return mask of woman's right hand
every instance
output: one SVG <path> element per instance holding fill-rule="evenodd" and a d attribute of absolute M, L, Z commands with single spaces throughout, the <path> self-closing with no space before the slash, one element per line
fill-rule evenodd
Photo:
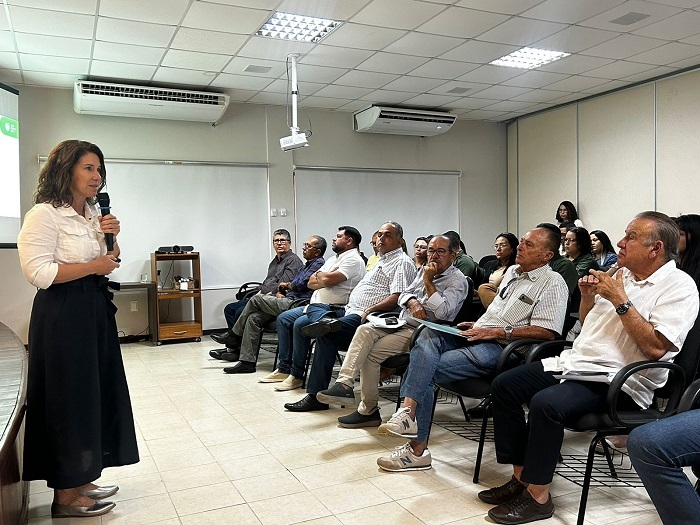
<path fill-rule="evenodd" d="M 104 255 L 97 258 L 92 261 L 93 269 L 93 273 L 97 275 L 107 275 L 120 266 L 116 259 L 113 255 Z"/>

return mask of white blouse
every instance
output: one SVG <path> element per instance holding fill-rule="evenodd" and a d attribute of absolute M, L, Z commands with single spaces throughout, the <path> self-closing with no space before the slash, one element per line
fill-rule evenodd
<path fill-rule="evenodd" d="M 85 217 L 80 215 L 71 207 L 55 207 L 48 203 L 42 203 L 34 206 L 25 216 L 21 231 L 18 237 L 18 249 L 21 267 L 26 279 L 34 286 L 45 289 L 51 285 L 56 277 L 59 264 L 85 263 L 107 253 L 106 243 L 98 220 L 99 212 L 96 206 L 85 205 Z"/>

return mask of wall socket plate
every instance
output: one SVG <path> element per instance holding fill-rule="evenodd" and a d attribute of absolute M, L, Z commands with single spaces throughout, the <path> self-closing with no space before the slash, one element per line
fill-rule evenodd
<path fill-rule="evenodd" d="M 138 312 L 139 310 L 138 305 L 139 307 L 138 301 L 132 301 L 130 302 L 131 312 Z"/>

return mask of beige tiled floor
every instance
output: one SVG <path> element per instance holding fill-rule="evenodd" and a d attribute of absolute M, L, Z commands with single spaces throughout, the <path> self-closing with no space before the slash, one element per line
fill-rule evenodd
<path fill-rule="evenodd" d="M 208 350 L 217 347 L 206 336 L 201 343 L 171 344 L 155 347 L 146 342 L 122 346 L 131 392 L 141 459 L 135 466 L 106 469 L 99 483 L 121 485 L 115 510 L 101 518 L 56 520 L 63 525 L 147 525 L 261 524 L 358 525 L 379 523 L 402 525 L 437 524 L 474 525 L 491 522 L 485 515 L 489 507 L 476 498 L 478 490 L 504 482 L 509 468 L 496 464 L 491 443 L 486 446 L 480 484 L 472 484 L 476 444 L 434 425 L 430 445 L 433 458 L 432 470 L 408 473 L 385 473 L 376 466 L 376 459 L 404 442 L 378 436 L 375 429 L 341 429 L 335 419 L 350 410 L 340 409 L 310 413 L 285 412 L 283 403 L 300 399 L 303 391 L 275 392 L 272 385 L 257 383 L 257 379 L 272 370 L 272 356 L 263 350 L 256 375 L 228 376 L 221 373 L 225 363 L 208 358 Z M 592 489 L 586 516 L 587 525 L 656 525 L 661 523 L 643 489 Z M 552 489 L 557 514 L 545 523 L 575 524 L 580 488 L 556 475 Z M 43 483 L 31 483 L 30 525 L 52 524 L 49 514 L 52 494 Z M 588 445 L 584 435 L 567 435 L 565 450 L 583 450 Z M 440 419 L 462 417 L 457 405 L 439 405 Z M 393 403 L 382 400 L 382 414 L 385 420 L 394 412 Z"/>

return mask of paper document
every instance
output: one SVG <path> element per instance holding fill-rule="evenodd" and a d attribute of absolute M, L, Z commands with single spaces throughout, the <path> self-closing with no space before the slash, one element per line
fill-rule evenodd
<path fill-rule="evenodd" d="M 423 324 L 432 329 L 446 333 L 463 337 L 460 333 L 464 329 L 453 326 L 440 324 L 433 322 L 416 318 L 411 316 L 410 319 L 414 320 L 419 323 Z"/>

